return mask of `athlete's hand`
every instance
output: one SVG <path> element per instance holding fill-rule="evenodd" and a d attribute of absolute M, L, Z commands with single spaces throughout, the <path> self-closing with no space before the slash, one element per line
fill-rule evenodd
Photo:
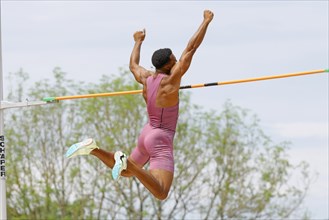
<path fill-rule="evenodd" d="M 204 18 L 207 22 L 211 22 L 212 20 L 214 15 L 212 11 L 208 10 L 204 10 Z"/>
<path fill-rule="evenodd" d="M 145 39 L 145 35 L 146 35 L 145 29 L 141 30 L 143 31 L 136 31 L 133 36 L 134 37 L 134 41 L 136 42 L 139 41 L 143 41 Z"/>

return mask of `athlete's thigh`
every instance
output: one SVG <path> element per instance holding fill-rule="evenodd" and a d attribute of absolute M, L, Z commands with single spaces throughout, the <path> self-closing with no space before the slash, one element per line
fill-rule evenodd
<path fill-rule="evenodd" d="M 149 153 L 150 157 L 150 170 L 165 170 L 169 171 L 173 173 L 174 171 L 174 167 L 173 146 L 173 139 L 172 134 L 169 133 L 160 129 L 154 129 L 149 135 L 145 142 L 145 147 Z"/>
<path fill-rule="evenodd" d="M 154 178 L 158 180 L 159 184 L 161 185 L 163 189 L 166 194 L 168 193 L 172 184 L 174 173 L 170 171 L 159 169 L 153 169 L 149 171 Z"/>

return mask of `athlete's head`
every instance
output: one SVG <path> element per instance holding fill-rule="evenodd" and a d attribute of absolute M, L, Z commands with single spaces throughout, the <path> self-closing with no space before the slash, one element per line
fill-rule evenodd
<path fill-rule="evenodd" d="M 171 49 L 167 48 L 162 48 L 164 49 L 159 49 L 154 52 L 152 56 L 152 63 L 156 69 L 159 69 L 165 65 L 170 61 L 170 57 L 172 54 L 172 53 Z"/>

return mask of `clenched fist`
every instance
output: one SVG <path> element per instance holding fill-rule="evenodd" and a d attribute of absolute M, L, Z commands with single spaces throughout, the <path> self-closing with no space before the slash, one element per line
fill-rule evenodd
<path fill-rule="evenodd" d="M 145 39 L 145 35 L 146 35 L 145 29 L 141 30 L 143 31 L 136 31 L 133 36 L 136 43 L 138 41 L 143 41 Z"/>
<path fill-rule="evenodd" d="M 212 11 L 208 10 L 204 10 L 204 19 L 209 22 L 211 22 L 211 20 L 212 20 L 214 15 Z"/>

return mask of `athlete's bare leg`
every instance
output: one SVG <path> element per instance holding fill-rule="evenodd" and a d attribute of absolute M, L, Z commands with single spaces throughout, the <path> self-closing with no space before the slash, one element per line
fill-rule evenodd
<path fill-rule="evenodd" d="M 128 158 L 127 163 L 127 170 L 122 171 L 122 176 L 129 177 L 134 176 L 139 179 L 142 184 L 159 200 L 163 200 L 167 198 L 172 183 L 173 177 L 173 173 L 165 170 L 156 169 L 149 171 L 144 170 L 141 165 L 136 164 L 131 158 Z M 89 153 L 100 159 L 107 166 L 112 169 L 115 163 L 114 154 L 100 149 L 94 149 Z"/>

